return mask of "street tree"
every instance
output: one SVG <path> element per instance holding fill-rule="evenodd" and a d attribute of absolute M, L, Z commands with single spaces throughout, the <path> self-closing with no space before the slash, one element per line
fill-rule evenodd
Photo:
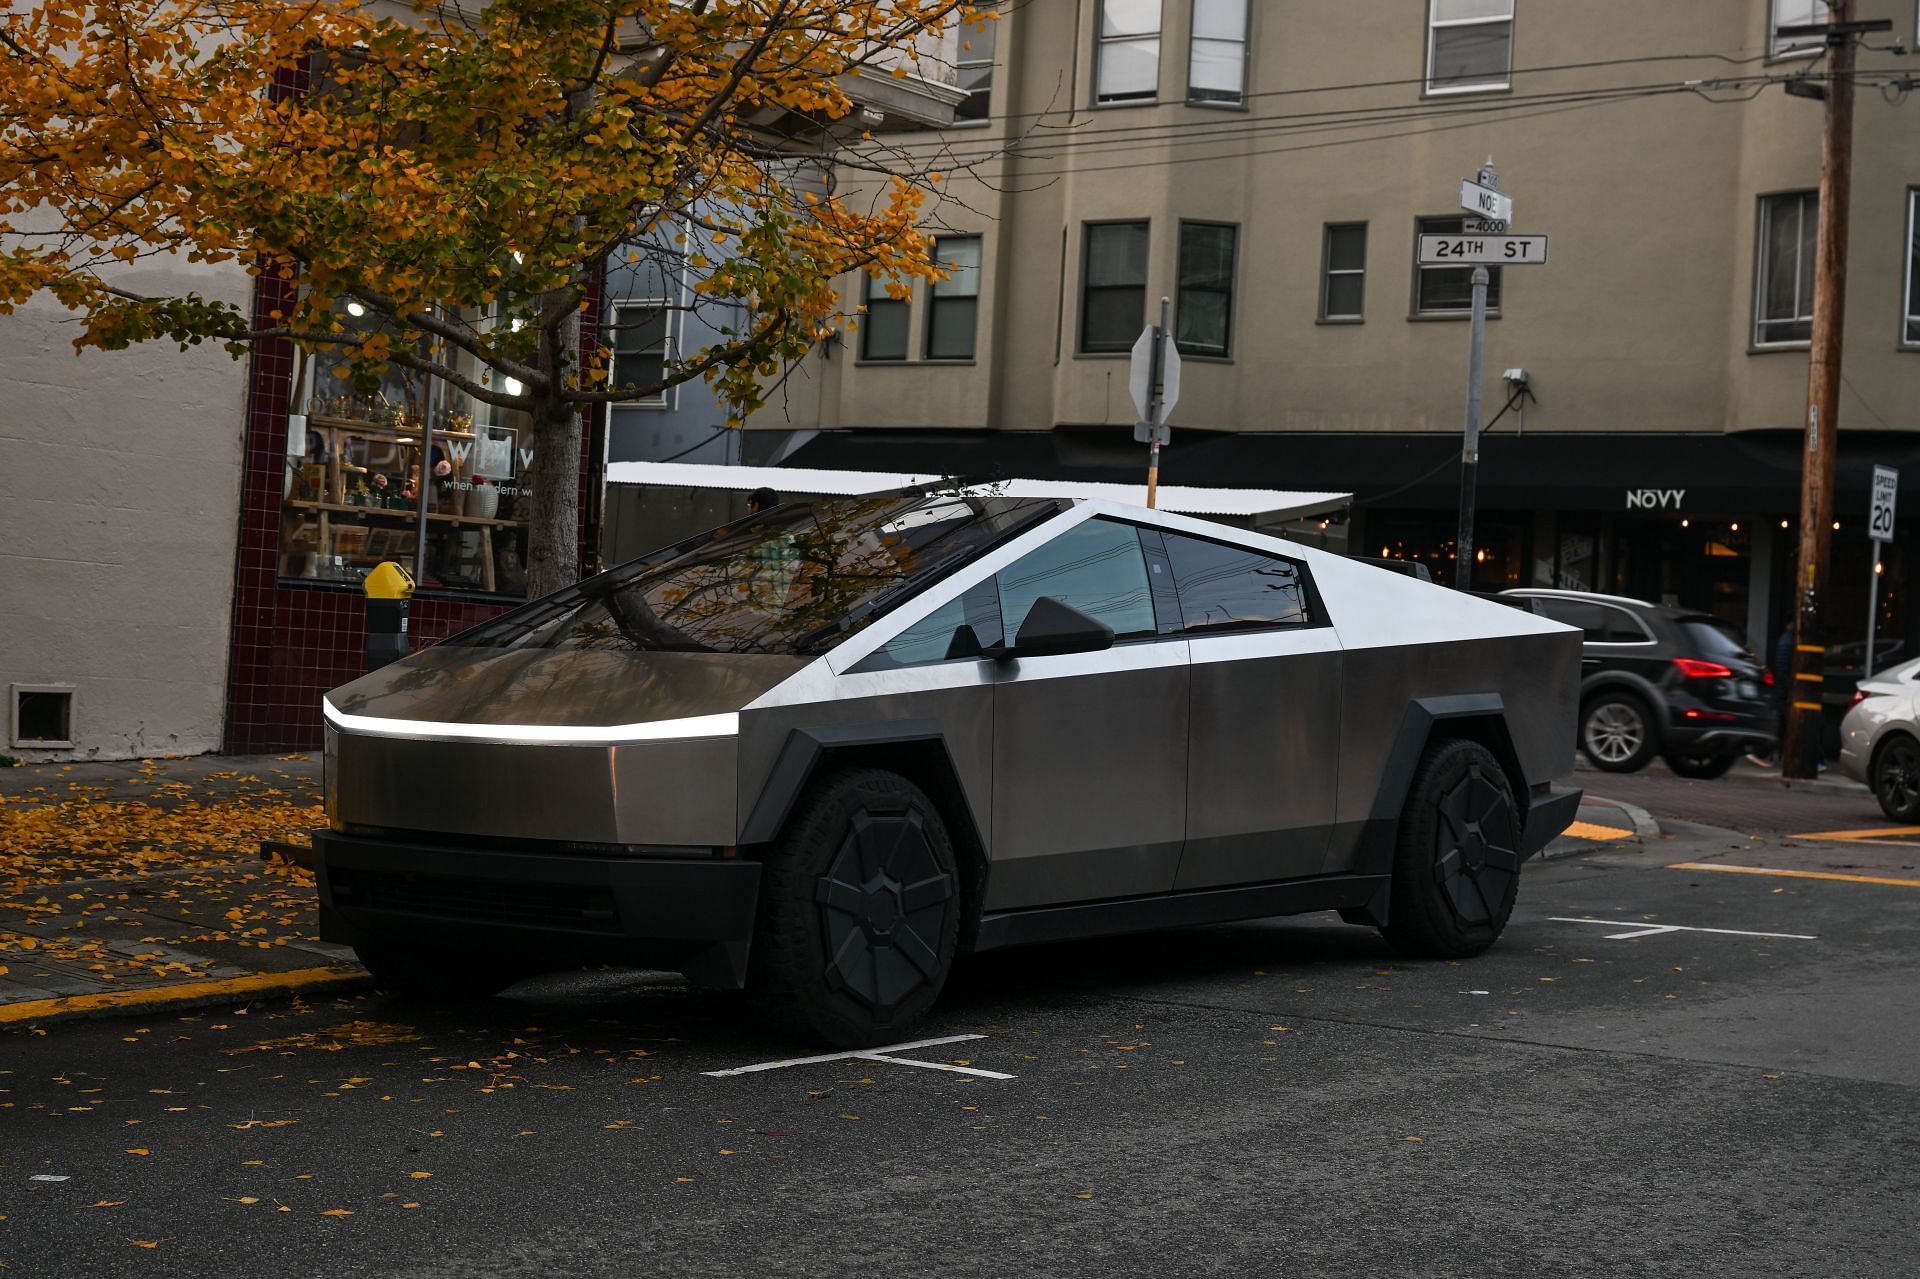
<path fill-rule="evenodd" d="M 76 313 L 77 345 L 116 349 L 147 340 L 222 344 L 238 358 L 266 343 L 291 343 L 326 363 L 346 390 L 401 373 L 522 414 L 531 438 L 528 589 L 542 595 L 575 580 L 582 417 L 596 406 L 651 398 L 693 378 L 711 382 L 735 424 L 760 405 L 779 374 L 843 322 L 834 277 L 862 267 L 902 282 L 939 273 L 914 223 L 924 196 L 943 175 L 873 158 L 857 196 L 836 196 L 829 169 L 836 144 L 862 138 L 852 120 L 860 78 L 920 74 L 943 28 L 989 19 L 964 0 L 494 0 L 483 5 L 367 0 L 34 0 L 0 14 L 0 314 L 43 294 Z M 609 379 L 608 337 L 587 313 L 602 264 L 671 258 L 694 282 L 682 306 L 709 311 L 714 343 L 646 365 L 646 378 Z M 188 292 L 153 294 L 128 285 L 143 259 L 242 265 L 265 282 L 250 310 Z"/>

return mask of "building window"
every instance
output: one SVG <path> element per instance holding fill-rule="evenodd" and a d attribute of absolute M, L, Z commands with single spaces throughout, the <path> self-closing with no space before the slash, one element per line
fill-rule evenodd
<path fill-rule="evenodd" d="M 1907 230 L 1907 252 L 1908 256 L 1902 340 L 1905 344 L 1920 345 L 1920 190 L 1909 189 L 1909 214 Z"/>
<path fill-rule="evenodd" d="M 1177 309 L 1174 323 L 1176 344 L 1182 354 L 1223 357 L 1231 354 L 1231 330 L 1237 235 L 1236 226 L 1183 221 L 1180 226 Z"/>
<path fill-rule="evenodd" d="M 1191 32 L 1188 101 L 1238 104 L 1243 101 L 1247 59 L 1248 0 L 1194 0 Z"/>
<path fill-rule="evenodd" d="M 1465 314 L 1471 312 L 1473 267 L 1417 266 L 1415 314 Z M 1417 219 L 1415 247 L 1419 235 L 1459 235 L 1464 232 L 1465 218 L 1456 216 Z M 1489 312 L 1497 311 L 1500 305 L 1503 267 L 1488 267 L 1489 279 L 1486 303 Z"/>
<path fill-rule="evenodd" d="M 934 282 L 930 287 L 927 341 L 927 358 L 968 360 L 974 357 L 981 261 L 982 240 L 977 236 L 938 238 L 935 243 L 935 259 L 950 274 L 947 279 Z"/>
<path fill-rule="evenodd" d="M 1157 97 L 1160 44 L 1161 0 L 1101 0 L 1095 73 L 1096 101 L 1102 103 L 1150 101 Z"/>
<path fill-rule="evenodd" d="M 670 339 L 671 312 L 665 299 L 619 301 L 613 305 L 607 334 L 612 348 L 612 365 L 609 371 L 609 387 L 614 388 L 652 386 L 664 379 Z M 632 403 L 659 405 L 666 404 L 666 394 L 664 390 Z"/>
<path fill-rule="evenodd" d="M 1817 194 L 1812 191 L 1761 197 L 1759 208 L 1754 344 L 1760 346 L 1809 342 L 1811 337 L 1815 247 L 1817 240 Z"/>
<path fill-rule="evenodd" d="M 1364 291 L 1367 223 L 1326 224 L 1324 235 L 1323 258 L 1323 279 L 1320 303 L 1320 319 L 1324 321 L 1360 321 L 1364 315 Z"/>
<path fill-rule="evenodd" d="M 960 47 L 954 62 L 956 87 L 969 95 L 955 110 L 956 121 L 985 121 L 990 116 L 992 82 L 998 20 L 984 17 L 978 24 L 962 24 L 959 31 Z"/>
<path fill-rule="evenodd" d="M 1128 352 L 1139 335 L 1146 307 L 1149 225 L 1148 221 L 1087 224 L 1085 238 L 1081 315 L 1081 350 L 1087 353 Z"/>
<path fill-rule="evenodd" d="M 1427 92 L 1438 93 L 1498 90 L 1510 87 L 1514 0 L 1429 0 L 1429 28 L 1427 78 Z"/>
<path fill-rule="evenodd" d="M 907 359 L 909 304 L 905 297 L 892 297 L 885 281 L 870 272 L 863 275 L 863 300 L 865 319 L 862 325 L 861 359 L 871 361 L 897 361 Z"/>
<path fill-rule="evenodd" d="M 1824 47 L 1824 37 L 1815 35 L 1778 36 L 1778 29 L 1783 26 L 1819 24 L 1829 20 L 1829 12 L 1825 0 L 1770 0 L 1770 15 L 1767 46 L 1770 56 L 1779 57 L 1799 52 L 1819 50 Z"/>

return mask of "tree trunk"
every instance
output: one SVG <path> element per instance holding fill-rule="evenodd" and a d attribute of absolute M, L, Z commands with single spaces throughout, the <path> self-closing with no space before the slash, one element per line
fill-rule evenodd
<path fill-rule="evenodd" d="M 537 402 L 533 411 L 535 442 L 533 458 L 526 478 L 529 502 L 527 574 L 529 598 L 541 598 L 578 581 L 580 460 L 582 445 L 582 421 L 577 407 L 556 400 Z"/>

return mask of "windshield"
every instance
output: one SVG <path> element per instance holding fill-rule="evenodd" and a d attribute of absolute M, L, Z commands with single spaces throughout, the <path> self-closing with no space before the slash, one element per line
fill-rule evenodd
<path fill-rule="evenodd" d="M 825 652 L 875 618 L 1000 542 L 1062 508 L 1056 500 L 898 492 L 784 505 L 605 573 L 477 627 L 449 642 L 463 647 L 572 649 L 812 655 Z"/>

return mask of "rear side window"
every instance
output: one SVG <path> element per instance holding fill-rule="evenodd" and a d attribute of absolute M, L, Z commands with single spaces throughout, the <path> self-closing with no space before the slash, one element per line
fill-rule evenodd
<path fill-rule="evenodd" d="M 1603 605 L 1597 607 L 1601 617 L 1602 628 L 1600 633 L 1588 637 L 1606 643 L 1636 643 L 1647 642 L 1651 637 L 1637 619 L 1623 609 Z"/>
<path fill-rule="evenodd" d="M 1604 643 L 1638 643 L 1647 641 L 1649 637 L 1637 620 L 1623 610 L 1586 601 L 1541 597 L 1539 601 L 1548 618 L 1583 629 L 1585 641 Z"/>
<path fill-rule="evenodd" d="M 1700 657 L 1723 660 L 1730 657 L 1743 659 L 1749 656 L 1746 646 L 1732 630 L 1722 622 L 1704 619 L 1693 619 L 1680 622 L 1680 628 L 1691 650 Z"/>
<path fill-rule="evenodd" d="M 1147 570 L 1138 534 L 1132 527 L 1097 518 L 1078 524 L 1003 570 L 997 577 L 1005 635 L 1015 637 L 1036 599 L 1049 595 L 1111 626 L 1117 639 L 1152 637 L 1156 630 Z"/>
<path fill-rule="evenodd" d="M 1185 633 L 1190 635 L 1308 624 L 1312 621 L 1304 568 L 1293 562 L 1255 550 L 1167 532 L 1164 541 L 1175 579 Z"/>

